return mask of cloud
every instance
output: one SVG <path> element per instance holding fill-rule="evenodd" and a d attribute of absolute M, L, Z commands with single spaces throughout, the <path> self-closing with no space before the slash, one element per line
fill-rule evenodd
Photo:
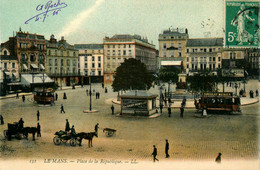
<path fill-rule="evenodd" d="M 66 37 L 73 33 L 77 31 L 80 27 L 86 18 L 87 18 L 91 15 L 93 15 L 93 12 L 97 11 L 96 9 L 106 0 L 97 0 L 95 4 L 91 7 L 89 9 L 85 10 L 78 14 L 78 16 L 73 20 L 66 25 L 62 30 L 59 36 L 57 37 L 64 36 Z"/>

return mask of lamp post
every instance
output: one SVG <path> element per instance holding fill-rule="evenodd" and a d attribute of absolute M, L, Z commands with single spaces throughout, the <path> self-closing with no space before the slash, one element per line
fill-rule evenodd
<path fill-rule="evenodd" d="M 91 83 L 91 72 L 89 78 L 90 90 L 90 94 L 89 92 L 90 98 L 90 103 L 89 110 L 92 111 L 92 99 L 91 101 L 92 96 Z"/>

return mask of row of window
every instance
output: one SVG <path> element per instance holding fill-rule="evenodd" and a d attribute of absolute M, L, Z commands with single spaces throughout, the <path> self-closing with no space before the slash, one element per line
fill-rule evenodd
<path fill-rule="evenodd" d="M 33 54 L 29 54 L 30 63 L 31 62 L 35 62 L 37 58 L 37 56 Z M 27 62 L 28 61 L 28 57 L 27 54 L 21 54 L 21 58 L 22 62 Z M 38 57 L 38 61 L 40 62 L 44 62 L 44 57 L 41 53 Z"/>
<path fill-rule="evenodd" d="M 133 46 L 131 44 L 125 45 L 127 44 L 123 44 L 119 45 L 107 45 L 107 48 L 114 48 L 118 47 L 119 48 L 123 47 L 124 48 L 128 47 L 131 48 Z"/>
<path fill-rule="evenodd" d="M 194 53 L 199 52 L 216 52 L 217 49 L 215 48 L 207 48 L 209 49 L 205 48 L 193 48 L 189 49 L 188 47 L 187 52 L 187 53 L 192 52 Z M 220 48 L 218 48 L 218 51 L 220 51 Z"/>
<path fill-rule="evenodd" d="M 191 69 L 194 70 L 204 70 L 208 69 L 211 70 L 215 70 L 216 69 L 216 65 L 214 64 L 209 64 L 207 68 L 207 64 L 200 64 L 199 66 L 201 67 L 198 67 L 198 65 L 192 64 L 191 65 Z M 190 65 L 188 64 L 187 64 L 186 67 L 188 70 Z M 219 63 L 217 68 L 221 68 L 221 66 Z"/>
<path fill-rule="evenodd" d="M 127 51 L 125 50 L 121 50 L 123 51 L 118 50 L 118 54 L 119 56 L 122 55 L 127 55 Z M 112 52 L 112 55 L 116 55 L 116 51 L 114 49 Z M 111 54 L 110 55 L 110 50 L 107 50 L 107 55 L 110 56 Z M 128 53 L 128 55 L 132 55 L 131 51 L 132 52 L 133 51 L 129 50 Z"/>
<path fill-rule="evenodd" d="M 198 58 L 196 57 L 187 57 L 186 61 L 187 59 L 187 62 L 189 62 L 189 58 L 191 58 L 192 63 L 193 62 L 196 61 L 199 61 L 197 59 L 199 58 L 200 59 L 201 63 L 202 61 L 206 62 L 207 60 L 207 58 L 210 60 L 208 61 L 216 61 L 216 57 L 199 57 Z M 218 61 L 220 62 L 221 61 L 221 57 L 218 57 Z"/>
<path fill-rule="evenodd" d="M 9 69 L 7 67 L 8 63 L 4 62 L 4 69 Z M 12 63 L 12 68 L 15 69 L 15 63 Z"/>
<path fill-rule="evenodd" d="M 65 73 L 65 69 L 61 67 L 60 70 L 56 67 L 55 66 L 54 72 L 55 74 L 60 73 Z M 71 73 L 70 70 L 70 69 L 71 68 L 67 67 L 66 73 Z M 76 69 L 74 66 L 72 69 L 72 73 L 76 73 Z M 49 73 L 52 73 L 52 69 L 53 71 L 52 67 L 49 67 Z"/>
<path fill-rule="evenodd" d="M 59 52 L 60 56 L 64 56 L 66 53 L 65 51 L 61 51 Z M 52 55 L 52 50 L 48 50 L 48 55 Z M 58 56 L 58 52 L 56 49 L 54 52 L 55 56 Z M 67 55 L 67 56 L 71 56 L 70 53 L 71 55 L 70 51 L 67 51 Z M 73 52 L 73 56 L 76 57 L 76 52 Z"/>
<path fill-rule="evenodd" d="M 184 36 L 164 36 L 163 39 L 184 39 L 186 37 Z"/>
<path fill-rule="evenodd" d="M 31 46 L 36 46 L 38 49 L 43 50 L 45 49 L 45 45 L 44 44 L 40 44 L 32 43 Z M 19 47 L 25 49 L 25 48 L 29 48 L 29 44 L 27 43 L 19 43 Z"/>
<path fill-rule="evenodd" d="M 178 43 L 178 48 L 181 49 L 182 48 L 182 44 L 180 43 Z M 166 43 L 164 43 L 163 46 L 164 49 L 168 48 L 167 47 Z M 174 43 L 171 43 L 169 47 L 174 47 Z"/>
<path fill-rule="evenodd" d="M 68 66 L 72 65 L 71 64 L 70 65 L 71 61 L 70 59 L 65 60 L 68 62 L 66 63 L 67 65 Z M 54 65 L 57 66 L 58 66 L 58 59 L 55 59 L 54 61 Z M 74 67 L 75 66 L 77 65 L 77 61 L 74 59 L 72 62 Z M 49 59 L 49 66 L 52 66 L 53 62 L 52 59 Z M 64 66 L 64 61 L 62 58 L 60 61 L 61 66 Z"/>
<path fill-rule="evenodd" d="M 93 55 L 91 59 L 93 61 L 95 61 L 95 57 Z M 85 57 L 85 61 L 88 61 L 88 57 L 86 55 Z M 101 61 L 101 56 L 98 56 L 98 61 Z"/>
<path fill-rule="evenodd" d="M 182 52 L 180 50 L 178 53 L 178 57 L 181 57 L 182 56 Z M 171 51 L 170 56 L 170 57 L 174 57 L 174 51 Z M 167 51 L 163 52 L 163 57 L 166 57 L 166 52 Z"/>
<path fill-rule="evenodd" d="M 91 76 L 96 76 L 96 72 L 94 70 L 90 72 Z M 101 76 L 102 74 L 102 72 L 100 71 L 98 71 L 98 76 Z M 88 76 L 88 71 L 86 69 L 85 74 L 85 76 Z"/>
<path fill-rule="evenodd" d="M 85 50 L 85 54 L 87 54 L 87 53 L 92 53 L 93 54 L 93 53 L 96 53 L 95 50 Z M 97 53 L 101 53 L 101 50 L 98 50 L 98 52 Z M 91 55 L 91 54 L 90 54 Z"/>
<path fill-rule="evenodd" d="M 91 64 L 92 68 L 95 68 L 95 63 L 93 63 Z M 101 68 L 101 63 L 96 63 L 98 64 L 98 68 Z M 88 63 L 85 63 L 85 68 L 88 68 Z"/>

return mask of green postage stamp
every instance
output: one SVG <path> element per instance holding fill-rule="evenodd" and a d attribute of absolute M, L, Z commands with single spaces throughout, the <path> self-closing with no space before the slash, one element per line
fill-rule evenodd
<path fill-rule="evenodd" d="M 228 47 L 240 47 L 259 48 L 259 12 L 260 2 L 258 1 L 236 1 L 226 0 L 225 3 L 225 46 Z"/>

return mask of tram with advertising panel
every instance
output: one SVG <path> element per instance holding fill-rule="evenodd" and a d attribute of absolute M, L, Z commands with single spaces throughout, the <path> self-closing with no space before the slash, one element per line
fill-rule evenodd
<path fill-rule="evenodd" d="M 54 90 L 51 88 L 43 89 L 45 88 L 36 88 L 34 91 L 34 101 L 38 103 L 47 104 L 54 104 Z"/>
<path fill-rule="evenodd" d="M 203 93 L 198 103 L 197 104 L 197 109 L 200 110 L 206 109 L 209 111 L 215 111 L 234 112 L 240 112 L 240 100 L 239 96 L 233 96 L 233 93 L 231 92 L 210 92 L 206 93 Z"/>

